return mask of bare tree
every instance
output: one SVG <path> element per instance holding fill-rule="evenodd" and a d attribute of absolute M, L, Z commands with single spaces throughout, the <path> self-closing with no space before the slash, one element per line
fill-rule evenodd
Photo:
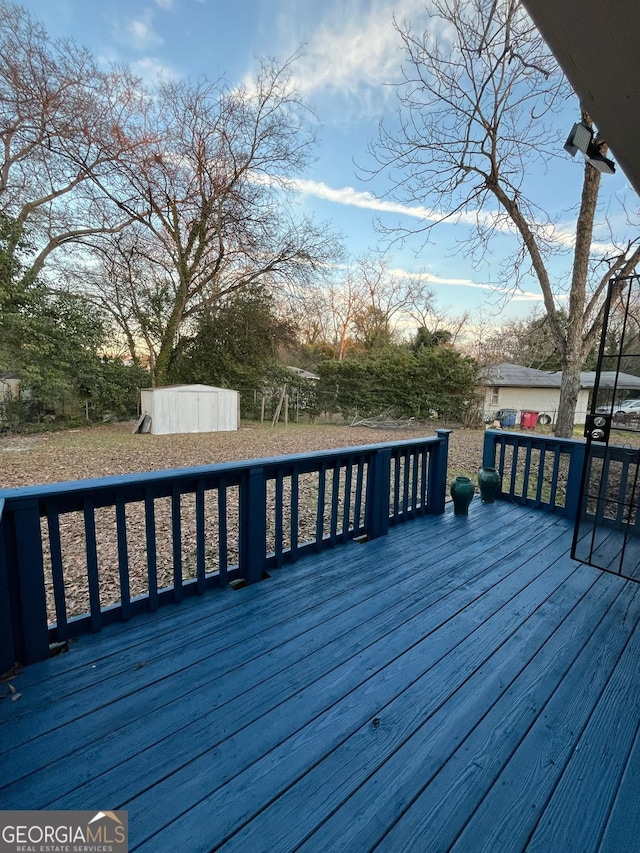
<path fill-rule="evenodd" d="M 51 40 L 43 28 L 21 7 L 1 2 L 0 7 L 0 207 L 3 215 L 17 222 L 15 249 L 25 231 L 36 248 L 31 271 L 38 274 L 52 251 L 96 233 L 117 232 L 132 219 L 99 190 L 95 181 L 108 182 L 115 188 L 119 160 L 147 140 L 144 124 L 145 100 L 136 81 L 125 68 L 104 72 L 97 67 L 90 53 L 70 40 Z"/>
<path fill-rule="evenodd" d="M 313 275 L 317 265 L 335 257 L 339 248 L 329 227 L 296 217 L 289 198 L 287 180 L 306 167 L 314 141 L 305 107 L 291 88 L 289 66 L 265 62 L 251 86 L 230 89 L 221 81 L 161 85 L 156 98 L 157 113 L 153 143 L 132 160 L 128 174 L 130 202 L 114 196 L 120 207 L 146 229 L 154 245 L 151 250 L 137 237 L 135 253 L 162 270 L 168 304 L 154 358 L 156 382 L 164 383 L 172 352 L 183 324 L 205 315 L 225 295 L 259 281 L 282 287 L 304 282 Z M 110 185 L 105 182 L 103 192 L 110 194 Z"/>
<path fill-rule="evenodd" d="M 134 221 L 122 232 L 92 242 L 92 262 L 83 269 L 82 289 L 112 320 L 125 343 L 128 353 L 134 361 L 148 366 L 153 381 L 158 353 L 166 334 L 167 323 L 172 309 L 175 293 L 172 283 L 172 272 L 169 259 L 160 251 L 160 247 L 146 228 Z M 70 289 L 74 288 L 74 281 L 78 276 L 78 269 L 75 265 L 67 274 Z"/>
<path fill-rule="evenodd" d="M 467 248 L 472 259 L 479 260 L 495 233 L 509 231 L 519 237 L 519 249 L 503 271 L 504 280 L 517 288 L 524 275 L 534 274 L 540 286 L 551 332 L 561 354 L 563 375 L 556 435 L 571 436 L 582 365 L 597 340 L 603 319 L 603 295 L 610 277 L 630 274 L 640 259 L 639 239 L 627 240 L 599 258 L 591 254 L 600 172 L 587 161 L 568 281 L 568 324 L 561 323 L 559 294 L 565 283 L 551 278 L 549 259 L 566 251 L 556 243 L 554 229 L 541 203 L 537 205 L 527 193 L 527 174 L 530 163 L 552 156 L 562 145 L 549 120 L 553 111 L 563 104 L 568 87 L 549 51 L 517 0 L 434 0 L 429 9 L 429 30 L 417 34 L 410 25 L 395 24 L 405 49 L 404 79 L 398 90 L 399 108 L 397 129 L 381 126 L 378 140 L 371 148 L 377 163 L 374 174 L 384 171 L 390 174 L 395 198 L 432 207 L 434 216 L 414 229 L 396 232 L 400 236 L 418 232 L 426 239 L 439 222 L 462 219 L 474 225 L 474 235 Z M 594 142 L 605 155 L 607 146 L 596 135 Z M 590 118 L 583 114 L 581 120 L 591 128 Z"/>

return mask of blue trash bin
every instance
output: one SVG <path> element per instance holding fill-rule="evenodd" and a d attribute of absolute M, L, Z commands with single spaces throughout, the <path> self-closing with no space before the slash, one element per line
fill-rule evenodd
<path fill-rule="evenodd" d="M 501 409 L 498 413 L 498 417 L 500 424 L 502 428 L 510 428 L 515 427 L 516 422 L 517 412 L 515 409 Z"/>

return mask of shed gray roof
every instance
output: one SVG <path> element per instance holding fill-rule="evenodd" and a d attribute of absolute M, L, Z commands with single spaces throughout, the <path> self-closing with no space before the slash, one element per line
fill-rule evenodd
<path fill-rule="evenodd" d="M 504 363 L 497 365 L 482 368 L 480 372 L 482 384 L 500 387 L 529 387 L 560 388 L 562 374 L 558 371 L 543 371 L 518 365 Z M 617 376 L 617 390 L 640 390 L 640 378 L 626 373 L 617 374 L 612 371 L 601 372 L 600 387 L 612 389 L 616 383 Z M 583 371 L 580 375 L 581 388 L 589 389 L 594 387 L 596 374 L 594 371 Z"/>
<path fill-rule="evenodd" d="M 151 388 L 141 389 L 147 392 L 162 392 L 168 390 L 191 392 L 199 391 L 208 392 L 231 391 L 232 389 L 223 388 L 195 383 L 197 384 L 179 384 L 162 386 Z"/>

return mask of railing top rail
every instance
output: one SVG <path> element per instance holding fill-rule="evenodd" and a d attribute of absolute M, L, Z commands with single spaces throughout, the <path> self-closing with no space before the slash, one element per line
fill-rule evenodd
<path fill-rule="evenodd" d="M 174 483 L 195 478 L 222 476 L 236 474 L 259 466 L 265 470 L 266 475 L 281 468 L 312 461 L 323 462 L 363 454 L 369 454 L 384 449 L 394 450 L 439 443 L 450 430 L 437 430 L 437 434 L 396 441 L 343 447 L 283 456 L 252 459 L 178 469 L 172 469 L 126 474 L 0 490 L 0 506 L 7 502 L 39 500 L 49 497 L 69 497 L 82 493 L 99 492 L 103 490 L 131 486 L 151 485 L 155 483 Z"/>
<path fill-rule="evenodd" d="M 518 432 L 514 432 L 503 430 L 492 430 L 486 430 L 486 435 L 500 438 L 515 439 L 520 442 L 549 445 L 550 444 L 563 446 L 569 449 L 574 446 L 584 444 L 586 440 L 579 438 L 564 438 L 546 435 Z"/>

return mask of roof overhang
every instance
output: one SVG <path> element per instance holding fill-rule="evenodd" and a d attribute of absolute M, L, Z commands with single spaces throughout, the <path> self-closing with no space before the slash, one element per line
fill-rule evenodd
<path fill-rule="evenodd" d="M 590 115 L 609 146 L 612 156 L 640 195 L 640 2 L 636 0 L 523 0 L 523 4 L 555 56 L 581 101 L 582 106 Z"/>

